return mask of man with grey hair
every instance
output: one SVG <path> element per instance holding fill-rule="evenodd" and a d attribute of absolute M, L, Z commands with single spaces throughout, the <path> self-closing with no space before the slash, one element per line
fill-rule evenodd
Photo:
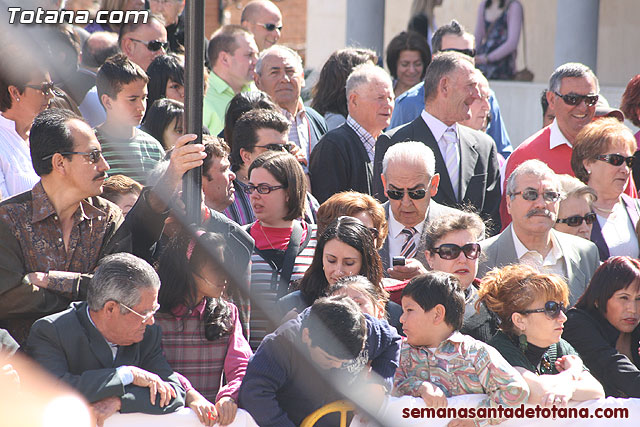
<path fill-rule="evenodd" d="M 573 306 L 586 289 L 589 282 L 599 263 L 598 248 L 590 241 L 554 230 L 560 200 L 563 195 L 560 189 L 560 182 L 555 172 L 541 160 L 531 159 L 519 165 L 507 179 L 506 191 L 507 207 L 513 221 L 502 233 L 481 243 L 483 255 L 478 271 L 478 277 L 482 277 L 493 268 L 516 263 L 531 265 L 541 272 L 558 274 L 564 278 L 569 286 L 569 303 Z"/>
<path fill-rule="evenodd" d="M 550 109 L 556 113 L 555 120 L 548 126 L 539 131 L 520 144 L 509 158 L 505 166 L 504 177 L 508 178 L 513 171 L 522 163 L 529 159 L 538 159 L 544 162 L 557 174 L 568 174 L 575 177 L 571 164 L 572 147 L 577 135 L 584 126 L 593 120 L 599 95 L 599 85 L 598 80 L 591 69 L 585 65 L 578 63 L 567 63 L 558 67 L 550 77 L 549 88 L 546 92 L 546 96 Z M 511 220 L 507 211 L 507 200 L 503 197 L 500 208 L 500 213 L 503 227 L 509 224 Z M 636 188 L 631 178 L 625 192 L 633 197 L 637 197 Z"/>
<path fill-rule="evenodd" d="M 118 411 L 123 413 L 138 412 L 153 414 L 171 413 L 184 406 L 185 392 L 177 375 L 173 372 L 162 353 L 160 327 L 154 324 L 154 315 L 159 307 L 157 300 L 160 281 L 155 271 L 147 262 L 128 253 L 118 253 L 104 257 L 96 270 L 88 290 L 87 301 L 74 303 L 65 311 L 42 318 L 33 325 L 26 346 L 26 351 L 51 374 L 74 387 L 91 403 L 100 426 L 104 420 Z"/>
<path fill-rule="evenodd" d="M 298 53 L 287 47 L 279 45 L 274 45 L 261 52 L 256 65 L 255 82 L 257 88 L 268 94 L 291 124 L 288 139 L 297 145 L 305 155 L 306 163 L 303 167 L 307 172 L 310 153 L 323 135 L 328 131 L 324 118 L 312 108 L 304 106 L 300 95 L 305 83 L 302 61 Z"/>
<path fill-rule="evenodd" d="M 386 71 L 370 62 L 356 67 L 347 79 L 346 88 L 348 115 L 346 123 L 324 135 L 312 152 L 310 164 L 310 174 L 313 195 L 322 203 L 337 192 L 351 190 L 371 195 L 373 191 L 373 164 L 376 139 L 388 125 L 393 109 L 394 94 L 392 81 Z"/>
<path fill-rule="evenodd" d="M 428 264 L 425 257 L 424 240 L 422 236 L 428 222 L 440 216 L 452 213 L 457 210 L 439 204 L 432 199 L 437 193 L 441 176 L 436 172 L 436 162 L 433 151 L 422 142 L 409 141 L 396 144 L 389 148 L 383 159 L 382 180 L 385 194 L 389 200 L 383 205 L 387 219 L 389 231 L 388 236 L 379 252 L 386 275 L 399 280 L 406 280 L 427 271 Z M 405 265 L 393 265 L 393 258 L 400 256 L 405 258 Z"/>
<path fill-rule="evenodd" d="M 375 163 L 376 170 L 380 170 L 382 158 L 389 147 L 399 142 L 409 140 L 420 141 L 433 150 L 436 166 L 435 170 L 440 176 L 440 191 L 433 197 L 437 202 L 450 207 L 473 206 L 485 220 L 491 220 L 488 230 L 500 231 L 500 217 L 498 212 L 500 197 L 500 182 L 497 150 L 493 141 L 487 134 L 458 124 L 471 117 L 471 104 L 479 98 L 478 80 L 471 58 L 458 52 L 445 52 L 435 55 L 426 72 L 424 84 L 425 98 L 425 106 L 420 116 L 410 123 L 380 136 L 376 144 Z M 379 181 L 374 191 L 377 197 L 384 197 Z"/>

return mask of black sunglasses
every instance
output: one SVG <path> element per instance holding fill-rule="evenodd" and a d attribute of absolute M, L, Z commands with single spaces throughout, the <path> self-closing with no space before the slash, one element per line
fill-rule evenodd
<path fill-rule="evenodd" d="M 264 148 L 271 151 L 282 151 L 291 152 L 292 148 L 293 148 L 291 144 L 290 144 L 269 143 L 271 144 L 259 145 L 254 146 L 257 147 Z"/>
<path fill-rule="evenodd" d="M 278 26 L 275 25 L 277 24 L 269 23 L 257 23 L 255 24 L 263 26 L 266 30 L 271 32 L 272 31 L 276 30 L 281 31 L 283 27 L 282 25 Z"/>
<path fill-rule="evenodd" d="M 55 84 L 52 82 L 44 82 L 38 85 L 30 85 L 28 84 L 24 86 L 33 89 L 39 90 L 41 91 L 43 95 L 47 96 L 48 94 L 53 92 L 55 88 Z"/>
<path fill-rule="evenodd" d="M 566 314 L 567 309 L 562 302 L 559 303 L 555 301 L 549 301 L 545 303 L 544 308 L 520 311 L 521 314 L 540 313 L 545 313 L 549 319 L 555 319 L 559 316 L 561 312 Z"/>
<path fill-rule="evenodd" d="M 467 243 L 461 247 L 455 244 L 443 244 L 438 247 L 430 249 L 430 252 L 438 254 L 442 259 L 449 260 L 457 259 L 462 251 L 466 258 L 473 260 L 477 259 L 481 253 L 481 249 L 480 244 L 476 243 Z"/>
<path fill-rule="evenodd" d="M 510 195 L 512 199 L 517 195 L 522 195 L 522 198 L 527 201 L 534 201 L 539 198 L 540 194 L 537 190 L 529 188 L 519 192 L 515 192 Z M 551 191 L 544 191 L 542 194 L 543 198 L 546 202 L 553 203 L 557 201 L 561 198 L 561 194 L 559 192 Z"/>
<path fill-rule="evenodd" d="M 267 184 L 260 184 L 256 185 L 248 184 L 244 189 L 245 194 L 252 194 L 255 190 L 260 194 L 268 194 L 275 190 L 288 188 L 282 185 L 276 186 L 271 186 Z"/>
<path fill-rule="evenodd" d="M 562 219 L 557 219 L 556 223 L 562 223 L 566 224 L 571 227 L 576 227 L 581 225 L 584 221 L 588 226 L 594 223 L 596 219 L 596 213 L 587 213 L 584 217 L 577 215 Z"/>
<path fill-rule="evenodd" d="M 557 96 L 563 99 L 564 102 L 568 105 L 575 106 L 580 104 L 584 100 L 587 106 L 591 107 L 595 105 L 599 99 L 599 95 L 595 94 L 596 95 L 587 95 L 569 94 L 563 95 L 559 93 L 554 91 L 553 93 Z"/>
<path fill-rule="evenodd" d="M 155 52 L 161 49 L 163 49 L 166 51 L 169 45 L 168 42 L 163 42 L 158 40 L 154 40 L 146 42 L 138 39 L 131 38 L 131 40 L 142 44 L 146 46 L 149 51 Z"/>
<path fill-rule="evenodd" d="M 449 48 L 445 49 L 440 50 L 443 52 L 452 51 L 461 53 L 467 55 L 471 57 L 475 57 L 477 52 L 476 53 L 476 49 L 462 49 L 452 48 Z"/>
<path fill-rule="evenodd" d="M 626 157 L 619 154 L 608 154 L 604 155 L 598 155 L 594 158 L 603 161 L 615 166 L 621 166 L 624 162 L 630 168 L 632 167 L 635 159 L 633 156 Z"/>
<path fill-rule="evenodd" d="M 411 199 L 416 200 L 423 199 L 426 195 L 426 189 L 407 190 L 403 189 L 399 190 L 394 190 L 388 189 L 387 192 L 388 198 L 394 200 L 401 200 L 404 196 L 405 190 Z"/>
<path fill-rule="evenodd" d="M 91 164 L 94 164 L 98 162 L 103 158 L 102 151 L 97 149 L 95 149 L 88 152 L 59 152 L 59 154 L 64 155 L 81 155 L 86 156 Z M 57 153 L 54 153 L 41 158 L 41 160 L 46 160 L 51 158 Z"/>

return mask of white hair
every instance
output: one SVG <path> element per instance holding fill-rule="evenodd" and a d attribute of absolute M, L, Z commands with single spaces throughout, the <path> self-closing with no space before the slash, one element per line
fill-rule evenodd
<path fill-rule="evenodd" d="M 279 53 L 284 56 L 287 56 L 293 59 L 296 65 L 296 72 L 302 73 L 304 71 L 302 59 L 298 53 L 294 50 L 282 45 L 276 44 L 262 51 L 259 55 L 255 68 L 255 72 L 260 76 L 262 72 L 263 62 L 265 57 L 271 54 L 277 54 Z"/>
<path fill-rule="evenodd" d="M 548 178 L 553 181 L 554 186 L 556 190 L 560 191 L 560 185 L 557 174 L 545 163 L 537 159 L 530 159 L 519 165 L 511 174 L 507 179 L 506 192 L 508 196 L 512 196 L 516 190 L 517 180 L 520 176 L 527 175 L 531 175 L 541 179 Z"/>
<path fill-rule="evenodd" d="M 435 158 L 432 150 L 423 143 L 415 141 L 407 141 L 392 145 L 386 152 L 383 159 L 382 170 L 383 175 L 387 176 L 387 170 L 391 164 L 401 164 L 402 166 L 411 165 L 420 166 L 424 168 L 426 173 L 431 177 L 435 175 Z"/>
<path fill-rule="evenodd" d="M 350 94 L 361 86 L 370 82 L 376 78 L 387 83 L 392 87 L 393 85 L 391 78 L 383 68 L 368 62 L 355 67 L 352 71 L 346 81 L 346 97 L 349 98 Z"/>

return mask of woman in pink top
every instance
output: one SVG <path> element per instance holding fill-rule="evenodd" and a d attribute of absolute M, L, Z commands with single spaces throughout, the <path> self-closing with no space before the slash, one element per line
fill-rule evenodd
<path fill-rule="evenodd" d="M 203 424 L 210 426 L 216 423 L 226 425 L 233 422 L 237 409 L 235 401 L 252 351 L 243 335 L 236 306 L 222 297 L 227 284 L 226 275 L 222 270 L 224 241 L 219 234 L 198 231 L 196 240 L 187 233 L 180 233 L 172 239 L 159 260 L 157 270 L 162 283 L 158 298 L 161 309 L 155 320 L 163 329 L 162 346 L 166 359 L 174 370 L 186 377 L 184 384 L 187 391 L 186 404 L 195 411 Z M 226 384 L 222 383 L 223 373 Z"/>

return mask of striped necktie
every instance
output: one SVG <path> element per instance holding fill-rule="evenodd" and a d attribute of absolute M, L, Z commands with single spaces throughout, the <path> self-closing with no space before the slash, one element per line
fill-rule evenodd
<path fill-rule="evenodd" d="M 454 127 L 448 127 L 441 139 L 445 142 L 446 149 L 443 155 L 445 162 L 446 168 L 448 172 L 456 200 L 460 200 L 459 194 L 460 156 L 458 148 L 458 142 L 457 135 Z"/>
<path fill-rule="evenodd" d="M 402 246 L 401 251 L 401 256 L 404 256 L 406 258 L 413 258 L 415 255 L 417 250 L 417 246 L 413 238 L 417 231 L 414 227 L 409 228 L 404 228 L 401 232 L 401 234 L 405 235 L 406 239 Z"/>

